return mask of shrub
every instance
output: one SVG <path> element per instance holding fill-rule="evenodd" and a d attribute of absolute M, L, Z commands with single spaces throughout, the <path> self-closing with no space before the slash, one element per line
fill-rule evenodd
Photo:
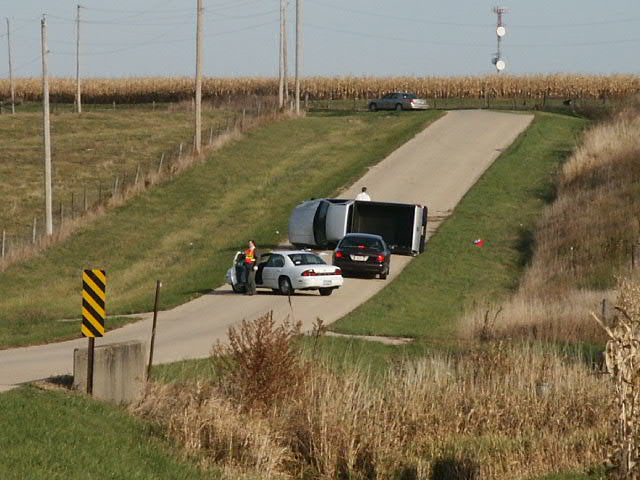
<path fill-rule="evenodd" d="M 211 351 L 221 372 L 225 388 L 231 398 L 235 398 L 248 408 L 270 408 L 278 399 L 295 394 L 301 386 L 305 372 L 293 340 L 301 334 L 301 323 L 293 324 L 286 320 L 277 326 L 272 311 L 253 321 L 243 320 L 239 327 L 229 327 L 228 343 L 218 342 Z"/>

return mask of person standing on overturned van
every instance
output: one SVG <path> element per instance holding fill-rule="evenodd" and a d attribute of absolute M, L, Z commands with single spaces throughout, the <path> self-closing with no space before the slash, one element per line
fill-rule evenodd
<path fill-rule="evenodd" d="M 371 199 L 368 193 L 367 192 L 367 187 L 362 187 L 361 191 L 355 198 L 355 200 L 366 201 L 370 201 Z"/>
<path fill-rule="evenodd" d="M 256 292 L 256 286 L 255 279 L 257 268 L 257 264 L 256 245 L 253 240 L 249 240 L 247 249 L 245 252 L 245 263 L 247 283 L 246 292 L 247 295 L 254 295 Z"/>

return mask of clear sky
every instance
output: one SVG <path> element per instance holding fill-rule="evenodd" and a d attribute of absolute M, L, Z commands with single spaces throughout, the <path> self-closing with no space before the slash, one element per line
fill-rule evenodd
<path fill-rule="evenodd" d="M 559 73 L 640 73 L 640 0 L 507 0 L 503 3 L 485 0 L 304 0 L 304 74 L 318 76 L 381 76 L 412 75 L 423 76 L 484 75 L 495 71 L 490 61 L 496 49 L 496 17 L 491 8 L 499 4 L 510 9 L 503 19 L 508 32 L 503 41 L 503 56 L 510 74 Z M 195 0 L 81 0 L 81 69 L 83 77 L 193 76 L 195 68 Z M 279 0 L 205 0 L 205 44 L 204 73 L 208 76 L 277 76 Z M 40 17 L 46 12 L 49 33 L 50 71 L 53 76 L 75 77 L 75 18 L 78 0 L 0 0 L 0 79 L 8 76 L 6 16 L 11 23 L 14 77 L 36 76 L 40 74 Z M 295 36 L 295 0 L 289 0 L 289 68 L 293 73 Z"/>

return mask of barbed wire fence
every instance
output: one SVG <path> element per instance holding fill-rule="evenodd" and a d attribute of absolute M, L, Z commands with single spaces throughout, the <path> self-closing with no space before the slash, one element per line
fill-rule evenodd
<path fill-rule="evenodd" d="M 102 179 L 91 183 L 85 183 L 79 188 L 68 190 L 62 195 L 54 196 L 53 235 L 47 236 L 44 230 L 44 214 L 34 216 L 33 219 L 23 219 L 23 227 L 10 229 L 0 226 L 0 271 L 19 261 L 29 258 L 41 250 L 66 238 L 88 220 L 101 215 L 110 208 L 117 206 L 143 192 L 150 187 L 161 183 L 187 168 L 199 159 L 204 158 L 208 152 L 254 127 L 277 117 L 280 113 L 277 107 L 277 98 L 245 98 L 240 101 L 234 101 L 230 96 L 212 104 L 212 108 L 229 109 L 231 113 L 225 118 L 212 121 L 203 128 L 203 155 L 198 156 L 194 150 L 194 142 L 182 142 L 151 160 L 135 162 L 135 166 L 114 173 L 109 180 Z M 167 109 L 171 109 L 173 105 L 168 105 Z"/>

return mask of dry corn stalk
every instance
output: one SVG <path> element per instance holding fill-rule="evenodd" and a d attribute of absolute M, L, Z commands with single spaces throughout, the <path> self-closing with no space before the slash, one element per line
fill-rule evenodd
<path fill-rule="evenodd" d="M 592 312 L 593 316 L 606 332 L 610 339 L 607 343 L 605 356 L 607 372 L 613 377 L 614 396 L 612 401 L 619 416 L 613 422 L 615 437 L 612 442 L 609 459 L 614 469 L 614 475 L 618 478 L 633 480 L 640 479 L 640 431 L 639 427 L 640 417 L 640 284 L 625 280 L 621 280 L 619 304 L 613 326 L 609 327 Z"/>
<path fill-rule="evenodd" d="M 499 76 L 443 77 L 309 77 L 304 79 L 302 89 L 312 99 L 328 100 L 373 98 L 390 91 L 401 90 L 412 91 L 423 97 L 439 99 L 456 98 L 514 98 L 540 100 L 550 97 L 561 97 L 569 99 L 610 99 L 628 97 L 640 93 L 640 76 L 631 74 L 603 76 L 596 75 L 556 74 L 552 75 Z M 83 83 L 83 96 L 91 103 L 166 102 L 172 102 L 190 99 L 193 94 L 193 79 L 186 77 L 141 77 L 137 78 L 98 78 L 86 79 Z M 271 96 L 278 95 L 278 78 L 261 77 L 231 78 L 211 78 L 204 79 L 203 94 L 205 98 L 229 98 L 248 95 Z M 70 78 L 56 78 L 51 80 L 51 94 L 54 102 L 73 102 L 75 91 L 75 80 Z M 17 98 L 26 101 L 37 101 L 41 99 L 41 85 L 37 78 L 15 79 Z M 0 99 L 9 97 L 10 88 L 9 79 L 0 79 Z"/>

